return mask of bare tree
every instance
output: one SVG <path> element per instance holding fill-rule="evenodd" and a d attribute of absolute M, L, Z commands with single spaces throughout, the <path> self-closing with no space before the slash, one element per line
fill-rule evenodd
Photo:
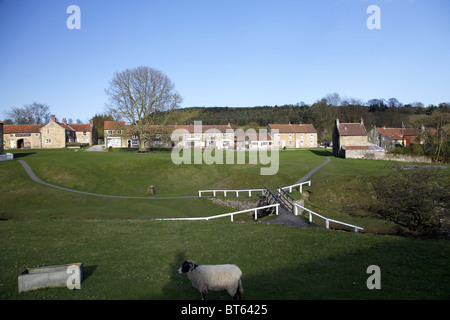
<path fill-rule="evenodd" d="M 21 108 L 19 107 L 15 107 L 11 108 L 11 110 L 6 112 L 7 116 L 16 124 L 43 124 L 49 122 L 50 118 L 50 107 L 47 105 L 35 102 L 33 104 L 25 105 Z"/>
<path fill-rule="evenodd" d="M 107 107 L 107 112 L 128 121 L 134 128 L 135 133 L 139 139 L 139 151 L 145 151 L 145 142 L 152 137 L 151 126 L 166 124 L 172 110 L 176 109 L 182 101 L 180 94 L 176 91 L 173 83 L 162 71 L 145 66 L 141 66 L 134 69 L 127 69 L 121 72 L 116 72 L 105 91 L 109 98 L 110 102 Z"/>
<path fill-rule="evenodd" d="M 449 152 L 448 141 L 448 134 L 445 129 L 450 122 L 450 113 L 437 110 L 436 109 L 431 116 L 424 119 L 423 123 L 427 129 L 421 135 L 421 139 L 425 141 L 425 144 L 432 147 L 432 158 L 437 161 L 447 160 Z"/>

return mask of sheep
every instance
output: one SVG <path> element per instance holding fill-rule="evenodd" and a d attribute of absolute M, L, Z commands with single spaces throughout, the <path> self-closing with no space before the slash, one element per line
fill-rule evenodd
<path fill-rule="evenodd" d="M 240 300 L 243 293 L 243 288 L 241 280 L 242 272 L 235 264 L 213 265 L 198 265 L 193 261 L 187 259 L 178 270 L 178 274 L 187 274 L 187 276 L 191 281 L 193 286 L 200 291 L 203 300 L 205 300 L 205 295 L 209 290 L 214 291 L 220 291 L 225 290 L 232 296 L 234 300 Z"/>

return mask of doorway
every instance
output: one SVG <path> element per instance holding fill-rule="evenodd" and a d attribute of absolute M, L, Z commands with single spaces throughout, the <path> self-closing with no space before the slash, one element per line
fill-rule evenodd
<path fill-rule="evenodd" d="M 24 147 L 24 139 L 18 139 L 17 142 L 17 148 L 19 149 L 23 149 Z"/>

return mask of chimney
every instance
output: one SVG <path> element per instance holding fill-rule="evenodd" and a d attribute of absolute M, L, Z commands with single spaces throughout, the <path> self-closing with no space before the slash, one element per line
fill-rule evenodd
<path fill-rule="evenodd" d="M 56 116 L 55 115 L 51 115 L 51 121 L 55 122 L 56 120 Z"/>
<path fill-rule="evenodd" d="M 62 120 L 62 124 L 67 125 L 67 123 L 66 118 L 63 118 Z"/>
<path fill-rule="evenodd" d="M 360 124 L 363 125 L 364 125 L 364 122 L 362 117 L 361 116 Z"/>

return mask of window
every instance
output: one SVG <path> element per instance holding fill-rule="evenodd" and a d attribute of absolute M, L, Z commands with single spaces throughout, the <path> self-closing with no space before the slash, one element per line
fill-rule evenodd
<path fill-rule="evenodd" d="M 122 130 L 117 130 L 117 132 L 118 134 L 122 134 Z"/>
<path fill-rule="evenodd" d="M 52 139 L 46 139 L 46 144 L 51 144 L 52 143 Z"/>
<path fill-rule="evenodd" d="M 50 129 L 47 129 L 47 134 L 50 134 Z"/>
<path fill-rule="evenodd" d="M 112 134 L 112 130 L 107 130 L 107 134 L 110 135 Z"/>
<path fill-rule="evenodd" d="M 83 136 L 86 136 L 87 133 L 85 132 L 87 131 L 83 131 Z"/>

